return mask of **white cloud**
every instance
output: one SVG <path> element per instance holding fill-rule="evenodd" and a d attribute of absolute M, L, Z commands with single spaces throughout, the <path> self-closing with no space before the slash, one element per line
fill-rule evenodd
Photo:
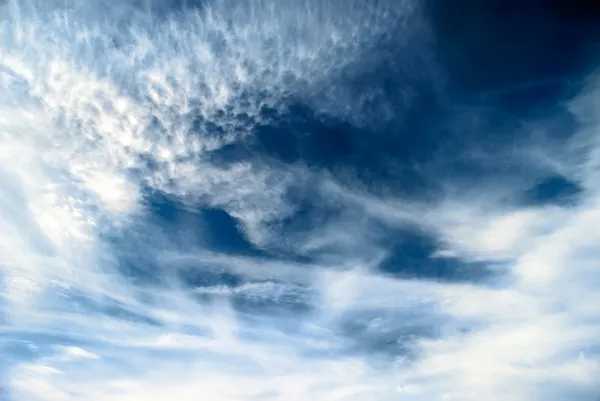
<path fill-rule="evenodd" d="M 586 185 L 580 202 L 572 206 L 523 206 L 497 202 L 496 194 L 442 195 L 438 202 L 423 203 L 369 195 L 322 176 L 315 191 L 349 213 L 292 236 L 292 246 L 317 259 L 312 263 L 237 257 L 162 239 L 159 228 L 144 220 L 144 189 L 163 191 L 188 204 L 222 207 L 240 222 L 246 237 L 257 246 L 290 247 L 276 226 L 295 209 L 286 199 L 287 190 L 313 174 L 300 167 L 284 170 L 268 164 L 237 162 L 218 167 L 208 161 L 208 154 L 247 135 L 252 124 L 217 112 L 227 106 L 259 122 L 261 106 L 278 106 L 287 85 L 307 97 L 341 67 L 361 58 L 361 48 L 377 37 L 389 22 L 414 9 L 385 2 L 367 9 L 341 2 L 294 2 L 278 8 L 265 1 L 235 8 L 229 1 L 216 1 L 212 8 L 160 22 L 150 15 L 132 14 L 128 2 L 111 10 L 104 1 L 74 3 L 71 11 L 53 12 L 69 2 L 33 2 L 34 13 L 11 4 L 10 16 L 0 22 L 0 219 L 1 334 L 36 342 L 27 358 L 12 357 L 3 375 L 14 400 L 248 400 L 468 400 L 591 400 L 600 393 L 600 306 L 597 261 L 599 206 L 595 181 L 597 144 L 588 139 L 598 132 L 597 123 L 581 110 L 597 107 L 595 86 L 573 106 L 586 124 L 587 135 L 576 136 L 590 149 L 587 163 L 568 167 Z M 376 270 L 389 251 L 376 241 L 383 222 L 384 226 L 418 228 L 443 244 L 436 255 L 464 261 L 502 262 L 506 278 L 500 282 L 460 284 L 380 276 Z M 111 233 L 145 230 L 147 252 L 162 281 L 157 284 L 134 283 L 119 274 L 119 245 L 105 241 Z M 242 276 L 247 283 L 185 289 L 176 282 L 176 274 L 189 265 Z M 236 310 L 230 299 L 238 295 L 258 301 L 275 301 L 289 294 L 307 309 L 291 316 L 275 312 L 263 316 Z M 358 317 L 366 321 L 365 337 L 380 336 L 390 343 L 405 341 L 407 352 L 383 356 L 342 329 Z M 191 126 L 192 113 L 212 121 L 224 131 L 214 135 Z M 114 19 L 89 25 L 90 11 L 104 8 Z M 119 33 L 118 15 L 130 31 Z M 352 222 L 345 217 L 365 216 Z"/>
<path fill-rule="evenodd" d="M 73 346 L 61 346 L 56 348 L 61 351 L 63 355 L 60 357 L 67 359 L 99 359 L 98 355 L 97 355 L 82 348 Z"/>

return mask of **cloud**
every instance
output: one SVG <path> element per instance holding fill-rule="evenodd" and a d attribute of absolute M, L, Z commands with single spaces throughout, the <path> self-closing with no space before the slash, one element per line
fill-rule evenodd
<path fill-rule="evenodd" d="M 3 383 L 10 400 L 162 400 L 166 399 L 247 400 L 531 400 L 594 399 L 600 392 L 599 275 L 595 266 L 598 221 L 596 120 L 591 112 L 599 95 L 593 83 L 568 107 L 583 126 L 563 150 L 548 152 L 557 163 L 582 189 L 575 203 L 524 205 L 515 199 L 520 186 L 502 181 L 465 192 L 457 191 L 451 178 L 435 200 L 407 199 L 301 165 L 288 166 L 258 157 L 214 163 L 213 154 L 252 136 L 252 128 L 285 109 L 287 98 L 293 95 L 319 107 L 329 84 L 333 93 L 348 93 L 335 75 L 359 62 L 368 48 L 392 27 L 413 35 L 411 20 L 421 18 L 415 5 L 381 1 L 369 6 L 343 2 L 293 2 L 277 7 L 266 1 L 239 4 L 223 1 L 163 18 L 126 2 L 113 8 L 108 2 L 33 2 L 29 6 L 7 5 L 9 17 L 0 22 L 0 246 L 0 336 L 8 361 L 0 366 Z M 212 249 L 199 239 L 165 234 L 160 218 L 150 215 L 152 196 L 159 194 L 192 211 L 216 207 L 234 218 L 249 244 L 264 254 L 239 256 Z M 401 230 L 416 230 L 435 244 L 423 262 L 437 258 L 454 259 L 460 265 L 476 261 L 498 270 L 496 275 L 466 282 L 419 277 L 398 278 L 383 274 L 380 267 L 394 250 L 382 238 L 401 234 Z M 287 221 L 300 213 L 289 192 L 301 190 L 332 214 L 290 231 Z M 349 100 L 322 110 L 340 117 L 360 109 L 362 102 Z M 146 281 L 126 271 L 126 259 L 149 277 Z M 208 275 L 216 282 L 195 284 L 186 274 Z M 572 162 L 571 149 L 586 148 L 585 161 Z M 111 17 L 96 19 L 98 9 Z"/>

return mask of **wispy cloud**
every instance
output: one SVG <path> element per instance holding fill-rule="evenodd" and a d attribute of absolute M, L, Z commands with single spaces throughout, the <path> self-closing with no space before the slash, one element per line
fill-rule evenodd
<path fill-rule="evenodd" d="M 450 180 L 434 201 L 380 194 L 302 165 L 284 166 L 264 158 L 214 163 L 213 154 L 247 139 L 256 125 L 283 111 L 290 96 L 321 106 L 326 85 L 340 85 L 338 74 L 359 62 L 371 44 L 399 30 L 409 37 L 421 22 L 420 10 L 410 2 L 376 2 L 370 5 L 341 2 L 232 2 L 221 0 L 160 19 L 149 9 L 139 9 L 127 2 L 113 8 L 108 2 L 13 2 L 0 6 L 7 17 L 0 21 L 0 350 L 7 355 L 0 365 L 0 388 L 10 400 L 249 400 L 534 400 L 593 399 L 600 394 L 600 274 L 596 268 L 600 198 L 596 189 L 598 121 L 593 116 L 600 94 L 593 82 L 565 110 L 580 121 L 580 130 L 560 152 L 554 146 L 540 163 L 541 170 L 555 167 L 583 188 L 576 202 L 560 205 L 523 205 L 515 195 L 520 186 L 510 184 L 459 191 Z M 236 219 L 243 237 L 263 256 L 235 256 L 206 246 L 200 239 L 165 235 L 160 221 L 150 215 L 149 204 L 158 193 L 193 211 L 207 207 L 220 208 Z M 494 274 L 483 279 L 460 283 L 415 276 L 400 278 L 383 273 L 381 266 L 395 249 L 381 239 L 398 229 L 415 230 L 435 244 L 425 259 L 445 259 L 493 267 Z M 320 206 L 334 212 L 289 232 L 286 223 L 299 211 L 290 194 L 293 189 L 318 194 Z M 323 110 L 340 117 L 362 108 L 357 99 L 346 99 Z M 126 261 L 146 273 L 147 281 L 126 273 Z M 214 276 L 214 283 L 192 283 L 194 273 Z M 584 148 L 586 156 L 573 159 L 571 150 Z"/>

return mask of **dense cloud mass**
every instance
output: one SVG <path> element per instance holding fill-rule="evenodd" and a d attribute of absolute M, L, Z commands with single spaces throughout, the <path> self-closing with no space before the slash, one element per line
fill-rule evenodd
<path fill-rule="evenodd" d="M 439 2 L 403 0 L 209 0 L 205 1 L 147 0 L 10 0 L 0 3 L 0 401 L 84 400 L 328 401 L 598 401 L 600 394 L 600 81 L 597 52 L 594 11 L 525 6 L 513 12 L 463 2 L 464 16 Z"/>

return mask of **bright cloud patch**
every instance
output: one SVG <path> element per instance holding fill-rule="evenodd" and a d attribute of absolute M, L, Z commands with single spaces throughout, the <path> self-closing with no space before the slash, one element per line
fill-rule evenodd
<path fill-rule="evenodd" d="M 527 159 L 507 145 L 483 164 L 480 154 L 470 148 L 463 152 L 474 170 L 503 157 L 528 172 L 511 179 L 491 174 L 486 184 L 471 185 L 436 157 L 434 161 L 419 158 L 425 144 L 409 138 L 433 129 L 434 111 L 445 107 L 449 97 L 426 8 L 409 1 L 209 1 L 180 8 L 169 2 L 56 1 L 8 2 L 0 6 L 0 353 L 0 400 L 322 400 L 326 401 L 445 400 L 597 400 L 600 395 L 600 216 L 598 118 L 600 92 L 595 77 L 558 112 L 577 121 L 577 131 L 563 139 L 563 146 L 536 142 L 536 157 Z M 522 193 L 554 173 L 578 189 L 569 202 L 523 202 Z M 397 158 L 389 152 L 396 148 L 410 150 Z M 554 119 L 530 122 L 542 129 Z"/>

